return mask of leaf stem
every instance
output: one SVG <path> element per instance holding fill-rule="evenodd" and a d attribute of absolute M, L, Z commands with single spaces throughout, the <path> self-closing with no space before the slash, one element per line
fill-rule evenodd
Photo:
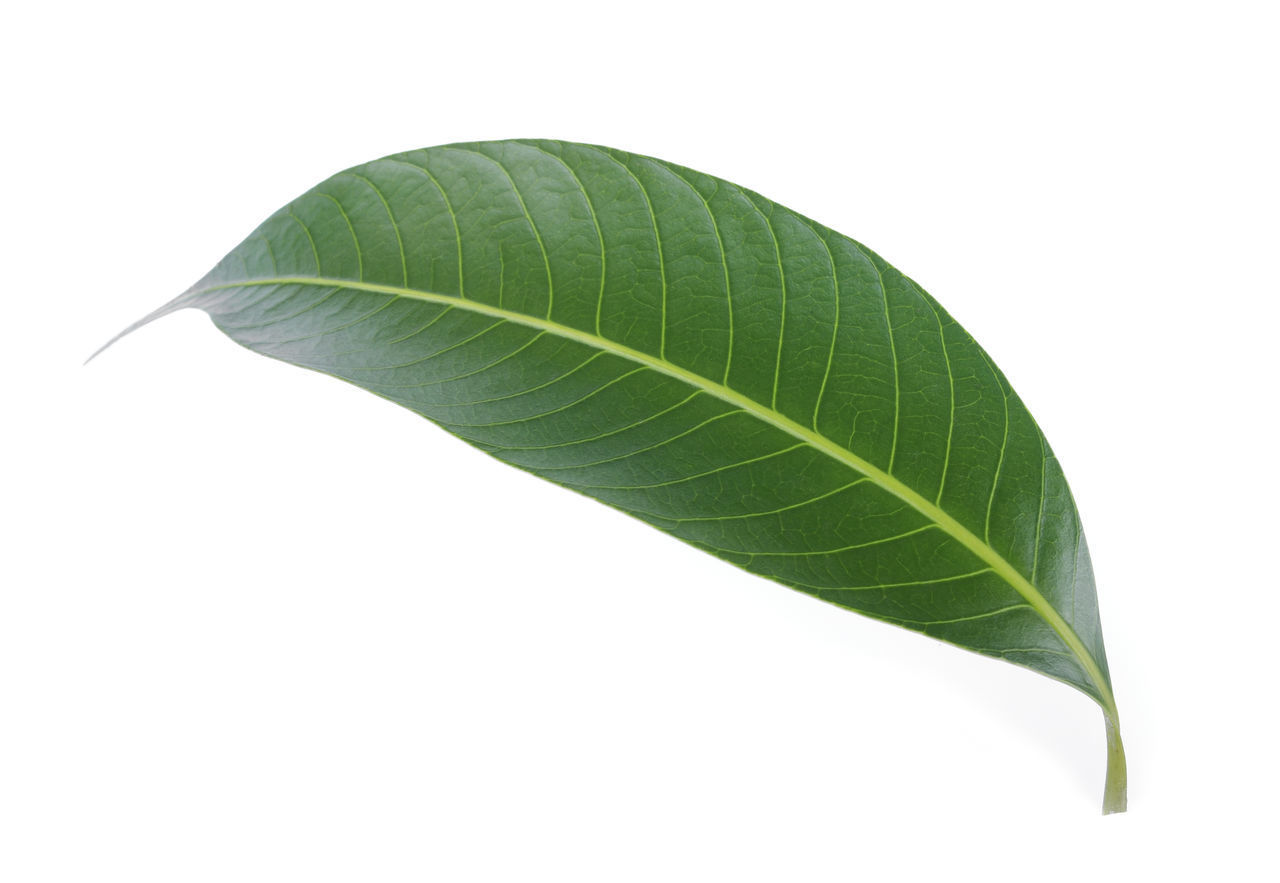
<path fill-rule="evenodd" d="M 1127 808 L 1127 764 L 1123 745 L 1120 734 L 1118 716 L 1113 712 L 1104 712 L 1107 737 L 1107 768 L 1103 800 L 1103 814 L 1126 812 Z"/>

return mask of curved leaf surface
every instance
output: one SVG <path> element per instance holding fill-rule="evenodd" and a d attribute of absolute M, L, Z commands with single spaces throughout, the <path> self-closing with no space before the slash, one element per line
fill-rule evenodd
<path fill-rule="evenodd" d="M 148 319 L 185 306 L 203 308 L 225 334 L 256 352 L 338 376 L 411 409 L 501 460 L 604 502 L 748 571 L 849 609 L 1039 671 L 1093 696 L 1106 713 L 1110 753 L 1105 809 L 1124 809 L 1124 761 L 1099 622 L 1092 570 L 1080 520 L 1058 462 L 1024 405 L 983 350 L 928 294 L 866 247 L 749 190 L 668 162 L 592 146 L 543 140 L 449 145 L 390 156 L 337 174 L 275 213 L 189 291 Z"/>

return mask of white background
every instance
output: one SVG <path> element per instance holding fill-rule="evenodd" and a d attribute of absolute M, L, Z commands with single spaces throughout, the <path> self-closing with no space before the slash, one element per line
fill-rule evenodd
<path fill-rule="evenodd" d="M 7 881 L 690 881 L 1274 879 L 1277 784 L 1276 332 L 1278 219 L 1277 20 L 1271 3 L 748 4 L 362 3 L 68 4 L 5 12 L 3 74 L 3 545 L 0 609 L 0 877 Z M 1103 620 L 1130 760 L 1130 813 L 1102 818 L 1102 716 L 1086 697 L 1037 675 L 850 614 L 749 576 L 611 511 L 496 463 L 412 415 L 357 389 L 240 350 L 192 311 L 147 327 L 83 369 L 80 362 L 118 328 L 182 291 L 277 206 L 339 169 L 393 151 L 460 140 L 534 136 L 590 141 L 663 157 L 737 181 L 867 243 L 934 293 L 995 357 L 1042 424 L 1072 480 L 1094 552 Z"/>

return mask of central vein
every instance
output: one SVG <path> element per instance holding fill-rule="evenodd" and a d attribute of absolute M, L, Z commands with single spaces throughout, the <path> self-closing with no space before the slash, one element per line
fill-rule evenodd
<path fill-rule="evenodd" d="M 366 282 L 323 277 L 270 277 L 223 284 L 189 292 L 179 300 L 187 301 L 204 293 L 252 286 L 291 285 L 338 287 L 447 305 L 523 325 L 603 350 L 685 382 L 748 413 L 806 443 L 857 472 L 924 515 L 983 561 L 1027 601 L 1070 649 L 1097 688 L 1105 710 L 1115 713 L 1115 701 L 1098 665 L 1077 634 L 1034 585 L 996 551 L 956 519 L 893 476 L 826 437 L 739 392 L 659 358 L 589 332 L 464 298 Z"/>

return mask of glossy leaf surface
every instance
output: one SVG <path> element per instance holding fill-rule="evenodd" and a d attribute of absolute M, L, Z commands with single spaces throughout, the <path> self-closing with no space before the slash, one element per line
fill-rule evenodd
<path fill-rule="evenodd" d="M 413 410 L 501 460 L 609 504 L 739 567 L 834 604 L 1027 667 L 1075 686 L 1101 704 L 1109 727 L 1107 811 L 1124 809 L 1124 763 L 1099 622 L 1092 570 L 1080 520 L 1058 462 L 1028 411 L 983 350 L 929 295 L 867 248 L 746 189 L 670 163 L 587 145 L 540 140 L 449 145 L 387 157 L 335 175 L 277 212 L 190 290 L 155 315 L 183 307 L 203 308 L 226 335 L 259 353 L 340 377 Z"/>

